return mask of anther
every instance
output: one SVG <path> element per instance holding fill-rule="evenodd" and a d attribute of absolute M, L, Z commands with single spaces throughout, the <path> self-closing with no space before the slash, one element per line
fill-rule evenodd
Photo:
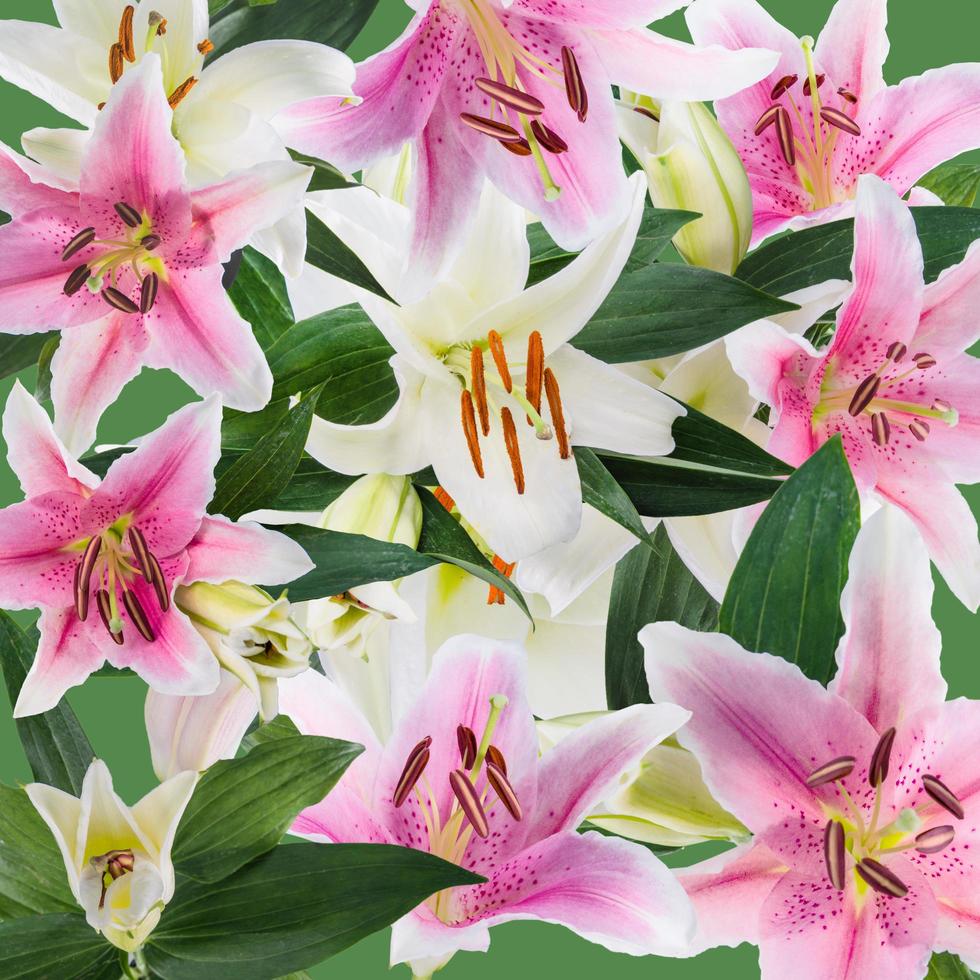
<path fill-rule="evenodd" d="M 835 127 L 851 135 L 858 136 L 861 132 L 861 128 L 851 117 L 836 109 L 829 107 L 822 107 L 820 110 L 820 117 L 830 125 Z"/>
<path fill-rule="evenodd" d="M 632 106 L 633 111 L 650 119 L 656 122 L 660 123 L 660 116 L 650 109 L 643 106 Z"/>
<path fill-rule="evenodd" d="M 778 105 L 772 105 L 759 117 L 754 130 L 756 136 L 760 135 L 768 128 L 775 123 L 782 107 Z"/>
<path fill-rule="evenodd" d="M 474 787 L 466 773 L 457 769 L 450 773 L 450 784 L 454 794 L 466 818 L 478 836 L 484 839 L 489 838 L 489 828 L 485 812 Z"/>
<path fill-rule="evenodd" d="M 943 783 L 937 777 L 927 774 L 922 777 L 923 789 L 934 801 L 961 821 L 965 814 L 964 808 L 956 795 Z"/>
<path fill-rule="evenodd" d="M 143 219 L 141 213 L 135 208 L 125 202 L 117 202 L 114 206 L 115 211 L 127 226 L 134 229 L 141 226 Z"/>
<path fill-rule="evenodd" d="M 88 615 L 91 581 L 95 566 L 102 549 L 102 537 L 96 534 L 90 540 L 77 567 L 77 576 L 75 580 L 75 602 L 76 610 L 79 620 L 85 621 Z"/>
<path fill-rule="evenodd" d="M 137 527 L 133 526 L 128 529 L 127 537 L 134 557 L 142 575 L 146 581 L 150 582 L 152 576 L 151 555 L 144 535 Z"/>
<path fill-rule="evenodd" d="M 523 138 L 516 141 L 498 141 L 498 145 L 507 151 L 514 155 L 524 157 L 532 155 L 532 149 L 527 140 Z"/>
<path fill-rule="evenodd" d="M 63 288 L 63 291 L 66 296 L 72 296 L 78 292 L 86 282 L 91 274 L 91 270 L 89 266 L 83 264 L 74 269 L 67 279 Z"/>
<path fill-rule="evenodd" d="M 484 357 L 482 349 L 474 346 L 471 350 L 470 360 L 471 376 L 471 389 L 480 421 L 482 432 L 485 437 L 490 431 L 489 407 L 487 399 L 484 365 Z"/>
<path fill-rule="evenodd" d="M 851 104 L 856 104 L 858 100 L 857 96 L 845 88 L 840 86 L 837 91 L 837 94 L 847 102 Z"/>
<path fill-rule="evenodd" d="M 522 821 L 523 811 L 517 796 L 505 773 L 488 760 L 486 768 L 487 780 L 501 802 L 516 822 Z"/>
<path fill-rule="evenodd" d="M 107 304 L 120 311 L 127 314 L 135 314 L 140 312 L 140 307 L 127 295 L 114 287 L 108 287 L 102 290 L 101 295 Z"/>
<path fill-rule="evenodd" d="M 147 616 L 135 593 L 128 589 L 124 589 L 122 594 L 123 604 L 133 624 L 141 636 L 148 642 L 154 642 L 157 637 Z"/>
<path fill-rule="evenodd" d="M 781 152 L 786 163 L 790 166 L 794 166 L 796 161 L 796 153 L 793 135 L 792 124 L 788 111 L 783 107 L 779 105 L 776 120 L 776 129 Z"/>
<path fill-rule="evenodd" d="M 520 133 L 508 124 L 469 113 L 460 113 L 459 117 L 466 125 L 483 134 L 503 142 L 516 142 L 522 139 Z"/>
<path fill-rule="evenodd" d="M 413 749 L 410 753 L 397 783 L 393 796 L 393 805 L 397 808 L 401 807 L 421 776 L 429 760 L 430 754 L 431 737 L 425 736 Z"/>
<path fill-rule="evenodd" d="M 113 641 L 118 645 L 123 645 L 124 641 L 123 633 L 121 629 L 113 630 L 113 617 L 109 595 L 108 591 L 103 589 L 96 592 L 96 597 L 97 607 L 103 624 Z"/>
<path fill-rule="evenodd" d="M 124 71 L 124 56 L 122 46 L 118 43 L 113 43 L 109 50 L 109 62 L 108 66 L 109 74 L 112 84 L 116 84 L 122 76 Z"/>
<path fill-rule="evenodd" d="M 931 854 L 938 853 L 946 849 L 953 841 L 955 837 L 955 828 L 950 825 L 942 825 L 922 832 L 915 837 L 916 850 L 924 854 Z"/>
<path fill-rule="evenodd" d="M 932 410 L 941 413 L 948 413 L 952 411 L 952 405 L 944 400 L 940 399 L 935 399 L 931 405 Z"/>
<path fill-rule="evenodd" d="M 540 414 L 544 365 L 544 356 L 543 341 L 540 332 L 535 330 L 529 336 L 528 345 L 525 392 L 528 401 L 534 409 L 536 413 Z M 527 424 L 534 424 L 529 416 Z"/>
<path fill-rule="evenodd" d="M 537 115 L 543 112 L 545 108 L 544 103 L 532 95 L 502 83 L 486 78 L 476 78 L 475 83 L 478 88 L 498 102 L 526 115 Z"/>
<path fill-rule="evenodd" d="M 509 394 L 512 390 L 513 385 L 501 336 L 496 330 L 491 330 L 488 334 L 487 340 L 489 349 L 502 384 Z"/>
<path fill-rule="evenodd" d="M 523 494 L 525 490 L 525 478 L 516 428 L 510 409 L 506 406 L 501 409 L 501 418 L 504 434 L 505 444 L 511 463 L 515 486 L 519 495 Z"/>
<path fill-rule="evenodd" d="M 850 402 L 848 410 L 851 416 L 856 417 L 862 414 L 874 399 L 880 387 L 881 379 L 878 374 L 870 374 L 856 388 Z"/>
<path fill-rule="evenodd" d="M 580 122 L 586 122 L 588 110 L 588 96 L 574 52 L 567 46 L 562 46 L 561 51 L 562 67 L 568 104 L 577 115 Z"/>
<path fill-rule="evenodd" d="M 65 246 L 61 256 L 61 261 L 66 261 L 90 244 L 96 238 L 96 233 L 94 228 L 90 227 L 82 230 L 72 238 L 70 242 Z"/>
<path fill-rule="evenodd" d="M 871 787 L 876 788 L 886 781 L 889 772 L 890 758 L 896 735 L 896 729 L 892 726 L 882 734 L 872 756 L 868 773 L 868 779 Z"/>
<path fill-rule="evenodd" d="M 809 774 L 806 780 L 806 786 L 814 788 L 845 778 L 852 772 L 856 764 L 856 759 L 852 756 L 843 756 L 834 759 L 822 765 Z"/>
<path fill-rule="evenodd" d="M 546 368 L 544 372 L 544 385 L 553 425 L 558 443 L 560 458 L 564 460 L 571 458 L 571 451 L 563 411 L 558 382 L 554 374 L 550 368 Z"/>
<path fill-rule="evenodd" d="M 476 424 L 476 420 L 472 396 L 468 389 L 463 389 L 461 396 L 461 421 L 464 434 L 475 471 L 480 478 L 484 478 L 484 471 Z"/>
<path fill-rule="evenodd" d="M 924 352 L 913 355 L 913 360 L 918 368 L 922 370 L 926 370 L 935 366 L 937 362 L 935 358 L 930 354 Z"/>
<path fill-rule="evenodd" d="M 875 891 L 891 897 L 902 898 L 908 894 L 908 887 L 892 872 L 883 864 L 871 858 L 864 858 L 857 864 L 856 869 L 861 878 Z"/>
<path fill-rule="evenodd" d="M 155 273 L 150 273 L 142 280 L 139 309 L 140 313 L 145 314 L 149 312 L 153 307 L 157 297 L 159 286 L 159 276 Z"/>
<path fill-rule="evenodd" d="M 467 726 L 461 724 L 457 726 L 457 740 L 462 767 L 467 770 L 471 769 L 475 762 L 478 750 L 477 738 L 473 729 Z"/>
<path fill-rule="evenodd" d="M 198 79 L 194 76 L 190 76 L 173 91 L 168 98 L 168 103 L 172 109 L 176 109 L 177 107 L 189 93 L 193 87 L 197 84 Z"/>
<path fill-rule="evenodd" d="M 876 412 L 871 415 L 872 433 L 873 440 L 877 446 L 883 447 L 887 445 L 889 441 L 891 429 L 890 423 L 887 416 L 884 412 Z"/>
<path fill-rule="evenodd" d="M 809 77 L 807 77 L 804 82 L 803 87 L 803 91 L 804 95 L 809 96 L 812 94 L 811 82 Z M 816 84 L 817 89 L 821 88 L 826 78 L 825 74 L 822 73 L 815 76 Z"/>
<path fill-rule="evenodd" d="M 491 744 L 487 750 L 486 757 L 487 761 L 491 763 L 506 776 L 508 771 L 507 764 L 502 752 L 495 745 Z"/>
<path fill-rule="evenodd" d="M 846 856 L 844 825 L 833 819 L 826 824 L 824 835 L 824 849 L 825 863 L 828 877 L 835 889 L 842 891 L 845 885 Z"/>
<path fill-rule="evenodd" d="M 107 871 L 114 881 L 126 873 L 132 872 L 135 866 L 135 857 L 131 851 L 111 851 L 105 856 L 108 860 Z"/>
<path fill-rule="evenodd" d="M 798 81 L 798 75 L 794 74 L 788 74 L 779 79 L 772 89 L 770 97 L 771 101 L 776 101 Z"/>
<path fill-rule="evenodd" d="M 160 236 L 154 233 L 150 233 L 142 237 L 139 244 L 143 248 L 148 251 L 153 251 L 163 242 Z"/>
<path fill-rule="evenodd" d="M 500 556 L 495 554 L 492 559 L 492 563 L 495 569 L 503 576 L 508 579 L 512 576 L 513 572 L 516 567 L 516 563 L 509 563 Z M 505 605 L 506 600 L 506 596 L 502 589 L 494 585 L 490 585 L 488 591 L 487 605 Z"/>
<path fill-rule="evenodd" d="M 901 362 L 905 356 L 908 350 L 907 346 L 903 343 L 896 341 L 891 344 L 887 350 L 886 355 L 888 360 L 897 364 Z"/>
<path fill-rule="evenodd" d="M 165 576 L 158 561 L 151 552 L 149 555 L 151 570 L 151 576 L 150 581 L 153 587 L 157 600 L 159 606 L 162 612 L 166 612 L 169 608 L 170 604 L 170 596 Z"/>
<path fill-rule="evenodd" d="M 924 442 L 929 434 L 930 428 L 926 421 L 919 419 L 914 419 L 908 426 L 910 432 L 918 442 Z"/>
<path fill-rule="evenodd" d="M 134 42 L 133 24 L 135 8 L 131 3 L 124 8 L 120 22 L 118 39 L 124 59 L 134 64 L 136 60 L 136 54 Z"/>
<path fill-rule="evenodd" d="M 214 50 L 215 46 L 210 40 L 206 38 L 197 45 L 197 48 L 200 54 L 206 56 Z"/>
<path fill-rule="evenodd" d="M 564 139 L 544 124 L 538 120 L 533 120 L 530 124 L 531 131 L 541 146 L 547 151 L 553 154 L 560 154 L 568 150 L 568 144 Z"/>
<path fill-rule="evenodd" d="M 451 496 L 441 486 L 437 486 L 433 492 L 433 494 L 436 499 L 447 511 L 451 512 L 455 506 L 455 502 Z"/>

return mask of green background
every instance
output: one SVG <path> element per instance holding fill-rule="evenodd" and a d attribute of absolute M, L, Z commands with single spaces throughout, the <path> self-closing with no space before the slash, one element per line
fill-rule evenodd
<path fill-rule="evenodd" d="M 491 954 L 460 953 L 439 976 L 448 980 L 538 976 L 638 978 L 656 973 L 663 980 L 689 980 L 711 977 L 748 978 L 758 976 L 756 949 L 749 947 L 709 952 L 691 961 L 639 959 L 610 953 L 557 926 L 523 922 L 493 929 Z M 68 696 L 100 757 L 107 761 L 121 795 L 131 803 L 155 784 L 142 719 L 144 687 L 139 680 L 95 678 Z M 934 0 L 930 4 L 891 0 L 889 32 L 893 48 L 884 73 L 890 83 L 936 66 L 977 59 L 980 6 L 976 0 Z M 192 398 L 192 393 L 171 374 L 145 371 L 106 414 L 99 432 L 100 442 L 125 442 L 158 426 L 171 411 Z M 942 583 L 938 581 L 934 613 L 944 635 L 944 668 L 953 696 L 980 697 L 977 619 L 956 602 Z M 0 81 L 0 139 L 19 149 L 19 135 L 28 128 L 64 123 L 47 105 Z M 348 976 L 383 977 L 388 969 L 387 932 L 370 938 L 311 972 L 317 978 Z M 380 0 L 378 9 L 350 52 L 357 60 L 385 46 L 399 34 L 410 13 L 403 0 Z M 832 6 L 832 0 L 762 0 L 763 6 L 797 34 L 817 34 Z M 27 782 L 31 778 L 7 708 L 0 709 L 0 781 Z M 49 0 L 0 0 L 1 17 L 53 21 Z M 18 487 L 4 460 L 0 462 L 0 507 L 21 498 Z M 678 37 L 687 38 L 681 14 L 660 22 L 658 29 Z M 0 381 L 0 402 L 5 401 L 12 380 Z M 20 376 L 30 390 L 34 384 L 33 371 Z M 975 511 L 980 507 L 980 491 L 970 493 Z M 325 0 L 307 0 L 323 4 L 325 17 L 331 5 Z M 399 967 L 396 974 L 407 977 L 407 969 Z"/>

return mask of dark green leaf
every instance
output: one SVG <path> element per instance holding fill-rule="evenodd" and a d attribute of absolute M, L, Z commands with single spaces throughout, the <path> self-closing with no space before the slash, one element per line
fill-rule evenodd
<path fill-rule="evenodd" d="M 260 411 L 247 413 L 227 408 L 224 408 L 222 426 L 222 450 L 236 449 L 247 450 L 253 448 L 257 441 L 280 424 L 290 411 L 290 399 L 285 397 L 272 401 Z"/>
<path fill-rule="evenodd" d="M 222 514 L 234 520 L 250 511 L 269 506 L 287 486 L 302 457 L 320 389 L 314 389 L 303 398 L 274 429 L 260 439 L 251 450 L 244 453 L 217 476 L 215 493 L 209 508 L 212 513 Z"/>
<path fill-rule="evenodd" d="M 771 653 L 798 665 L 807 676 L 826 684 L 834 672 L 834 652 L 844 628 L 839 608 L 841 592 L 846 580 L 849 554 L 860 524 L 859 498 L 839 437 L 835 437 L 803 464 L 781 487 L 761 516 L 743 550 L 728 587 L 719 617 L 720 629 L 751 651 Z"/>
<path fill-rule="evenodd" d="M 390 300 L 391 298 L 362 261 L 338 236 L 307 209 L 307 229 L 308 245 L 306 258 L 307 262 L 328 273 Z"/>
<path fill-rule="evenodd" d="M 917 184 L 936 194 L 948 206 L 973 207 L 980 189 L 980 165 L 969 164 L 945 163 L 920 179 Z"/>
<path fill-rule="evenodd" d="M 75 980 L 102 980 L 109 976 L 119 976 L 118 951 L 107 943 L 80 915 L 52 914 L 0 923 L 0 980 L 55 980 L 60 977 Z"/>
<path fill-rule="evenodd" d="M 76 795 L 80 794 L 84 776 L 95 754 L 76 716 L 63 698 L 56 707 L 46 712 L 16 720 L 16 727 L 29 764 L 36 780 Z M 33 663 L 37 642 L 36 630 L 26 635 L 5 612 L 0 611 L 0 659 L 10 703 L 14 705 L 28 671 Z"/>
<path fill-rule="evenodd" d="M 358 744 L 319 737 L 298 735 L 260 743 L 244 757 L 217 762 L 201 778 L 178 828 L 174 846 L 174 863 L 177 871 L 198 881 L 213 882 L 224 878 L 276 846 L 300 811 L 321 801 L 364 748 Z"/>
<path fill-rule="evenodd" d="M 976 975 L 954 954 L 947 952 L 941 952 L 933 955 L 930 961 L 927 974 L 923 980 L 974 980 Z"/>
<path fill-rule="evenodd" d="M 295 162 L 314 168 L 315 172 L 307 189 L 310 193 L 316 191 L 344 189 L 362 186 L 355 182 L 349 181 L 343 173 L 328 163 L 318 158 L 306 155 L 290 149 L 289 154 Z"/>
<path fill-rule="evenodd" d="M 53 358 L 59 347 L 61 337 L 60 333 L 52 336 L 44 346 L 39 354 L 37 368 L 37 377 L 34 392 L 35 399 L 39 402 L 50 401 L 51 393 L 52 371 L 51 366 Z"/>
<path fill-rule="evenodd" d="M 642 541 L 648 541 L 648 536 L 641 518 L 629 497 L 614 479 L 592 450 L 582 447 L 576 447 L 574 451 L 581 484 L 583 501 L 602 513 L 632 533 Z"/>
<path fill-rule="evenodd" d="M 433 893 L 449 887 L 474 884 L 482 879 L 425 852 L 391 845 L 298 843 L 280 846 L 216 885 L 183 880 L 146 948 L 149 967 L 164 980 L 212 980 L 216 977 L 233 977 L 237 980 L 260 980 L 317 964 L 401 917 Z"/>
<path fill-rule="evenodd" d="M 56 333 L 45 333 L 41 334 L 19 335 L 0 334 L 0 378 L 8 377 L 34 365 L 38 360 L 46 345 L 60 335 Z"/>
<path fill-rule="evenodd" d="M 283 275 L 272 261 L 250 246 L 244 250 L 238 272 L 228 294 L 239 313 L 251 326 L 256 339 L 264 350 L 268 350 L 272 345 L 294 322 L 294 316 Z"/>
<path fill-rule="evenodd" d="M 77 905 L 69 889 L 64 861 L 47 826 L 37 812 L 24 790 L 0 784 L 0 813 L 2 817 L 2 830 L 0 834 L 0 921 L 46 913 L 77 911 Z"/>
<path fill-rule="evenodd" d="M 750 322 L 798 308 L 731 277 L 705 269 L 666 263 L 655 263 L 632 272 L 624 273 L 590 321 L 571 341 L 575 347 L 609 363 L 618 363 L 663 357 L 691 350 L 713 341 Z"/>
<path fill-rule="evenodd" d="M 324 467 L 310 457 L 303 457 L 289 484 L 268 506 L 272 509 L 290 511 L 317 511 L 325 509 L 328 505 L 356 481 L 357 477 L 336 473 Z"/>
<path fill-rule="evenodd" d="M 610 599 L 606 638 L 605 663 L 607 705 L 612 710 L 650 701 L 644 666 L 644 651 L 636 636 L 642 627 L 652 622 L 673 621 L 695 630 L 703 631 L 713 629 L 717 621 L 718 605 L 686 567 L 671 544 L 665 528 L 661 523 L 652 535 L 652 546 L 637 545 L 617 565 Z"/>
<path fill-rule="evenodd" d="M 245 735 L 241 744 L 242 749 L 248 751 L 267 742 L 275 741 L 295 737 L 300 734 L 294 723 L 288 716 L 280 714 L 273 720 L 264 724 L 260 724 Z"/>

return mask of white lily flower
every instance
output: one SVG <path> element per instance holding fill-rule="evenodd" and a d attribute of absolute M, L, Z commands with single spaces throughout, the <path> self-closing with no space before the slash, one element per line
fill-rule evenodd
<path fill-rule="evenodd" d="M 492 551 L 510 563 L 574 536 L 582 519 L 581 487 L 571 445 L 584 445 L 643 456 L 664 455 L 673 449 L 671 425 L 684 411 L 673 402 L 567 343 L 590 319 L 617 280 L 630 253 L 643 212 L 645 189 L 640 176 L 632 180 L 632 207 L 628 221 L 594 242 L 556 275 L 525 289 L 530 262 L 524 211 L 487 184 L 466 245 L 450 271 L 423 299 L 398 306 L 362 290 L 357 299 L 396 351 L 391 363 L 401 391 L 398 401 L 385 417 L 372 425 L 346 426 L 315 418 L 307 448 L 310 454 L 331 468 L 346 473 L 413 473 L 431 464 L 442 487 Z M 408 209 L 368 189 L 317 194 L 319 214 L 356 251 L 395 300 L 410 295 L 413 284 L 403 269 L 410 226 Z"/>
<path fill-rule="evenodd" d="M 231 173 L 267 161 L 291 159 L 277 128 L 277 115 L 292 105 L 319 96 L 353 97 L 354 65 L 345 54 L 320 44 L 298 40 L 264 41 L 242 46 L 204 65 L 210 50 L 208 0 L 60 0 L 55 5 L 60 27 L 16 19 L 0 22 L 0 76 L 35 95 L 90 129 L 118 79 L 152 50 L 162 58 L 165 91 L 174 110 L 173 131 L 185 151 L 190 185 L 208 185 Z M 23 135 L 24 152 L 62 177 L 77 180 L 82 153 L 89 134 L 83 130 L 37 128 Z M 307 243 L 304 209 L 300 207 L 254 237 L 252 243 L 293 277 L 301 271 Z"/>
<path fill-rule="evenodd" d="M 111 775 L 102 760 L 94 760 L 85 775 L 80 799 L 39 782 L 25 787 L 30 799 L 50 829 L 65 861 L 69 884 L 90 925 L 116 947 L 132 953 L 139 948 L 158 923 L 162 910 L 174 895 L 175 879 L 171 851 L 177 827 L 198 780 L 195 772 L 183 772 L 162 783 L 132 808 L 123 803 L 113 790 Z"/>

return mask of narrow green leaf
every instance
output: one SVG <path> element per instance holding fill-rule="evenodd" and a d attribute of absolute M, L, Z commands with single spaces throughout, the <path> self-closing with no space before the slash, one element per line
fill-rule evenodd
<path fill-rule="evenodd" d="M 398 919 L 434 893 L 445 888 L 478 883 L 481 878 L 422 851 L 390 845 L 297 843 L 276 847 L 266 855 L 215 885 L 183 880 L 146 947 L 151 972 L 165 980 L 210 980 L 223 976 L 244 980 L 262 980 L 317 964 Z"/>
<path fill-rule="evenodd" d="M 275 428 L 260 439 L 253 448 L 240 456 L 217 477 L 215 493 L 209 508 L 212 513 L 222 514 L 234 520 L 250 511 L 269 506 L 287 486 L 302 457 L 320 388 L 308 393 Z"/>
<path fill-rule="evenodd" d="M 80 915 L 51 914 L 0 923 L 0 980 L 53 980 L 57 978 L 71 978 L 75 980 L 102 980 L 113 975 L 119 976 L 117 950 L 106 942 Z"/>
<path fill-rule="evenodd" d="M 583 447 L 576 447 L 574 451 L 582 489 L 583 501 L 602 513 L 632 533 L 642 541 L 647 542 L 649 538 L 641 518 L 629 497 L 616 481 L 593 451 Z"/>
<path fill-rule="evenodd" d="M 259 743 L 245 757 L 217 762 L 202 776 L 178 828 L 174 846 L 174 864 L 178 872 L 201 882 L 219 881 L 276 846 L 300 811 L 321 801 L 364 748 L 358 744 L 320 737 L 298 735 Z"/>
<path fill-rule="evenodd" d="M 75 714 L 64 698 L 56 707 L 46 712 L 16 720 L 17 731 L 29 764 L 36 780 L 76 795 L 80 794 L 84 775 L 96 755 Z M 33 662 L 37 644 L 36 629 L 26 635 L 6 612 L 0 611 L 0 659 L 10 703 L 14 705 L 26 676 Z"/>
<path fill-rule="evenodd" d="M 276 718 L 267 723 L 258 725 L 244 736 L 241 746 L 246 752 L 254 748 L 265 743 L 299 736 L 300 733 L 290 718 L 280 713 Z"/>
<path fill-rule="evenodd" d="M 307 209 L 307 229 L 308 245 L 306 258 L 307 262 L 328 273 L 367 290 L 383 298 L 391 300 L 391 298 L 360 258 L 329 228 Z"/>
<path fill-rule="evenodd" d="M 315 172 L 307 189 L 308 193 L 316 191 L 344 189 L 363 186 L 356 182 L 348 180 L 344 174 L 330 164 L 318 158 L 306 155 L 293 150 L 289 150 L 290 155 L 294 162 L 313 168 Z"/>
<path fill-rule="evenodd" d="M 51 400 L 52 364 L 53 358 L 60 344 L 61 335 L 58 333 L 51 337 L 44 346 L 39 354 L 37 366 L 37 377 L 34 390 L 35 399 L 39 402 L 45 402 Z"/>
<path fill-rule="evenodd" d="M 934 193 L 941 198 L 946 206 L 974 207 L 980 187 L 980 165 L 970 164 L 944 163 L 920 179 L 917 184 Z"/>
<path fill-rule="evenodd" d="M 272 345 L 294 322 L 294 316 L 283 275 L 272 261 L 250 246 L 243 251 L 241 263 L 234 281 L 228 291 L 229 296 L 239 313 L 251 326 L 256 339 L 264 350 L 268 350 Z"/>
<path fill-rule="evenodd" d="M 973 980 L 976 976 L 962 961 L 959 957 L 952 953 L 946 952 L 932 954 L 925 980 Z"/>
<path fill-rule="evenodd" d="M 779 489 L 755 526 L 734 571 L 719 616 L 720 628 L 748 650 L 774 654 L 798 665 L 807 676 L 827 684 L 834 671 L 834 653 L 843 630 L 839 604 L 846 578 L 849 554 L 860 525 L 859 497 L 839 437 L 835 437 L 803 464 Z"/>
<path fill-rule="evenodd" d="M 691 350 L 715 340 L 746 324 L 765 317 L 798 308 L 734 278 L 705 269 L 668 263 L 655 263 L 631 272 L 624 273 L 590 321 L 571 341 L 575 347 L 609 363 L 619 363 L 663 357 Z"/>
<path fill-rule="evenodd" d="M 43 333 L 41 334 L 20 335 L 0 334 L 0 379 L 17 373 L 35 364 L 48 343 L 60 335 L 56 333 Z"/>
<path fill-rule="evenodd" d="M 256 412 L 243 412 L 227 408 L 223 412 L 221 441 L 223 450 L 248 450 L 254 447 L 257 441 L 283 421 L 290 411 L 290 398 L 283 397 L 272 401 L 262 409 Z"/>
<path fill-rule="evenodd" d="M 607 706 L 612 710 L 650 701 L 644 666 L 644 651 L 636 636 L 642 627 L 652 622 L 673 621 L 695 630 L 703 631 L 713 629 L 717 621 L 718 605 L 682 562 L 671 544 L 665 528 L 661 523 L 652 535 L 652 546 L 637 545 L 619 562 L 615 570 L 607 623 L 605 661 Z"/>

